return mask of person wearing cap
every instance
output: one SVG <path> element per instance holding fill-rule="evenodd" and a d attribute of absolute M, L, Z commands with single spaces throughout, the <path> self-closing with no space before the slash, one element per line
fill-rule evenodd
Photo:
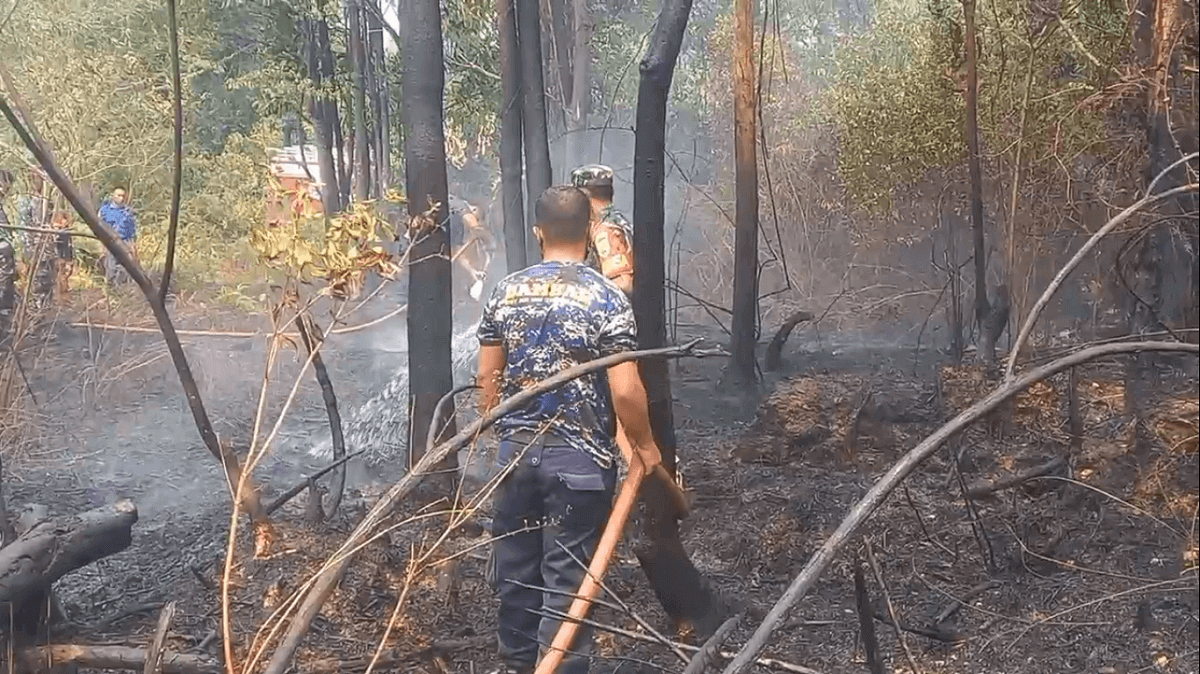
<path fill-rule="evenodd" d="M 613 206 L 613 170 L 607 166 L 594 164 L 576 168 L 571 175 L 571 183 L 585 192 L 590 199 L 592 211 L 592 222 L 590 231 L 587 263 L 617 285 L 627 296 L 632 294 L 633 282 L 632 224 Z"/>
<path fill-rule="evenodd" d="M 468 293 L 475 301 L 481 300 L 488 267 L 496 245 L 495 239 L 482 221 L 482 212 L 472 204 L 453 195 L 449 195 L 449 232 L 451 243 L 452 258 L 470 282 Z"/>

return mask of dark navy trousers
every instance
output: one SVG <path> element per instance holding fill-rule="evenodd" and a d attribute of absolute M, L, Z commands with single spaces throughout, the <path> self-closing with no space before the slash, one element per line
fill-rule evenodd
<path fill-rule="evenodd" d="M 523 432 L 501 439 L 498 460 L 502 468 L 521 455 L 511 472 L 502 481 L 494 494 L 493 545 L 491 580 L 501 599 L 498 618 L 500 655 L 508 666 L 519 671 L 532 671 L 541 649 L 549 648 L 561 621 L 537 615 L 546 609 L 566 613 L 587 572 L 583 565 L 589 564 L 611 510 L 617 468 L 602 469 L 587 455 L 548 433 L 537 435 Z M 584 674 L 588 671 L 593 632 L 583 625 L 558 671 L 564 674 Z"/>

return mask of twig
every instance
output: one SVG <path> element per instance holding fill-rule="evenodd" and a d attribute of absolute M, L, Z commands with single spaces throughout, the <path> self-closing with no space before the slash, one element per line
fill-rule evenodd
<path fill-rule="evenodd" d="M 607 596 L 611 597 L 624 612 L 651 635 L 670 650 L 684 663 L 690 662 L 688 656 L 680 649 L 676 647 L 663 635 L 636 612 L 613 591 L 599 577 L 595 577 L 596 582 Z M 555 541 L 559 548 L 568 555 L 578 564 L 587 570 L 587 566 L 564 545 L 560 541 Z M 583 597 L 582 593 L 570 593 L 573 599 L 579 599 Z M 596 602 L 595 597 L 589 601 Z"/>
<path fill-rule="evenodd" d="M 301 493 L 308 487 L 309 481 L 319 479 L 331 471 L 337 468 L 351 459 L 363 453 L 366 450 L 360 450 L 344 456 L 328 465 L 324 466 L 316 472 L 306 477 L 263 508 L 266 515 L 271 515 L 283 505 Z"/>
<path fill-rule="evenodd" d="M 1005 380 L 1012 379 L 1017 358 L 1038 317 L 1067 277 L 1098 244 L 1100 240 L 1142 209 L 1167 198 L 1200 189 L 1200 185 L 1192 184 L 1176 187 L 1158 194 L 1153 194 L 1153 190 L 1159 180 L 1177 166 L 1198 157 L 1200 153 L 1192 153 L 1175 162 L 1160 172 L 1147 189 L 1147 195 L 1121 212 L 1093 234 L 1061 269 L 1037 301 L 1024 321 L 1016 339 L 1012 345 L 1005 371 Z"/>
<path fill-rule="evenodd" d="M 920 674 L 920 670 L 916 663 L 903 632 L 899 627 L 900 621 L 880 567 L 874 555 L 870 541 L 867 537 L 864 541 L 868 561 L 875 579 L 883 593 L 889 616 L 892 621 L 897 638 L 900 643 L 911 671 L 914 674 Z"/>
<path fill-rule="evenodd" d="M 741 621 L 744 614 L 738 613 L 725 621 L 693 656 L 682 674 L 702 674 L 710 663 L 716 658 L 721 647 L 728 639 Z"/>
<path fill-rule="evenodd" d="M 159 302 L 165 305 L 169 292 L 170 279 L 174 268 L 181 200 L 183 139 L 183 123 L 181 69 L 179 50 L 179 35 L 176 4 L 178 0 L 166 0 L 169 35 L 169 47 L 173 94 L 172 100 L 174 133 L 173 177 L 165 262 L 159 292 Z"/>
<path fill-rule="evenodd" d="M 748 669 L 756 656 L 766 645 L 771 635 L 795 603 L 803 597 L 833 560 L 838 551 L 905 478 L 948 439 L 1034 383 L 1074 366 L 1107 356 L 1143 351 L 1161 351 L 1200 354 L 1200 345 L 1171 342 L 1136 342 L 1100 346 L 1084 349 L 1028 372 L 1015 380 L 1007 382 L 939 428 L 898 461 L 855 505 L 839 526 L 795 578 L 751 638 L 725 670 L 723 674 L 740 674 Z"/>
<path fill-rule="evenodd" d="M 1002 585 L 997 581 L 993 580 L 989 580 L 978 584 L 970 589 L 960 597 L 955 597 L 954 602 L 950 604 L 937 614 L 934 620 L 934 625 L 939 625 L 947 620 L 954 615 L 965 605 L 982 593 Z"/>
<path fill-rule="evenodd" d="M 354 550 L 366 541 L 396 506 L 423 478 L 429 471 L 453 451 L 460 449 L 499 419 L 524 406 L 534 399 L 575 379 L 621 363 L 652 357 L 678 357 L 708 355 L 694 351 L 700 340 L 694 340 L 686 345 L 616 354 L 571 367 L 501 402 L 487 414 L 461 430 L 453 437 L 427 452 L 413 468 L 380 498 L 335 554 L 340 558 L 327 564 L 313 579 L 289 628 L 268 662 L 264 674 L 282 674 L 290 664 L 291 657 L 307 632 L 309 626 L 330 594 L 352 558 Z"/>
<path fill-rule="evenodd" d="M 446 409 L 453 402 L 456 395 L 463 392 L 481 388 L 478 384 L 468 384 L 453 389 L 440 398 L 435 406 L 431 423 L 428 430 L 425 445 L 425 452 L 434 447 L 437 439 L 447 424 L 443 419 L 447 417 Z"/>
<path fill-rule="evenodd" d="M 89 238 L 98 241 L 98 237 L 85 233 L 50 228 L 19 226 L 21 225 L 0 224 L 0 229 L 32 232 L 36 233 L 53 234 L 59 235 L 64 234 L 73 237 Z"/>
<path fill-rule="evenodd" d="M 162 670 L 162 652 L 170 625 L 176 611 L 176 601 L 171 601 L 165 605 L 160 613 L 154 638 L 147 653 L 143 670 L 143 674 L 160 674 Z"/>
<path fill-rule="evenodd" d="M 990 482 L 982 482 L 974 484 L 967 488 L 965 492 L 966 496 L 973 499 L 985 496 L 1017 486 L 1029 480 L 1050 474 L 1065 465 L 1065 458 L 1057 457 L 1049 461 L 1006 478 Z"/>
<path fill-rule="evenodd" d="M 592 619 L 584 618 L 577 621 L 581 624 L 616 635 L 647 643 L 659 643 L 656 639 L 648 635 L 601 623 Z M 817 670 L 772 658 L 756 658 L 754 664 L 795 674 L 822 674 Z M 565 613 L 547 608 L 533 611 L 541 616 L 556 619 L 570 619 Z M 700 651 L 701 647 L 679 642 L 672 642 L 673 645 L 685 651 L 693 653 Z M 722 649 L 716 656 L 728 660 L 734 657 L 733 653 Z"/>

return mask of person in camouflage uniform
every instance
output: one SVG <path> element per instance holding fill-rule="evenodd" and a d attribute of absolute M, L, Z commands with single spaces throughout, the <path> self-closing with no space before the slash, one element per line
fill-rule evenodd
<path fill-rule="evenodd" d="M 613 206 L 613 170 L 607 166 L 595 164 L 581 167 L 574 170 L 571 175 L 571 183 L 585 192 L 591 201 L 592 215 L 587 263 L 613 282 L 628 296 L 633 291 L 633 279 L 632 224 Z"/>

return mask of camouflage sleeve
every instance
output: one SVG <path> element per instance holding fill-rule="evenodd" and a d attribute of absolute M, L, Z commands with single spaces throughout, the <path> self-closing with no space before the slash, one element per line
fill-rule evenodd
<path fill-rule="evenodd" d="M 614 291 L 605 314 L 598 341 L 600 357 L 636 350 L 637 346 L 637 334 L 636 323 L 630 302 L 623 293 Z"/>
<path fill-rule="evenodd" d="M 477 332 L 478 340 L 481 346 L 495 346 L 503 344 L 503 336 L 499 322 L 496 317 L 497 309 L 503 296 L 502 284 L 495 288 L 485 305 Z"/>
<path fill-rule="evenodd" d="M 603 222 L 593 229 L 593 243 L 601 265 L 601 270 L 606 278 L 613 279 L 634 272 L 631 241 L 624 227 L 617 223 Z"/>

